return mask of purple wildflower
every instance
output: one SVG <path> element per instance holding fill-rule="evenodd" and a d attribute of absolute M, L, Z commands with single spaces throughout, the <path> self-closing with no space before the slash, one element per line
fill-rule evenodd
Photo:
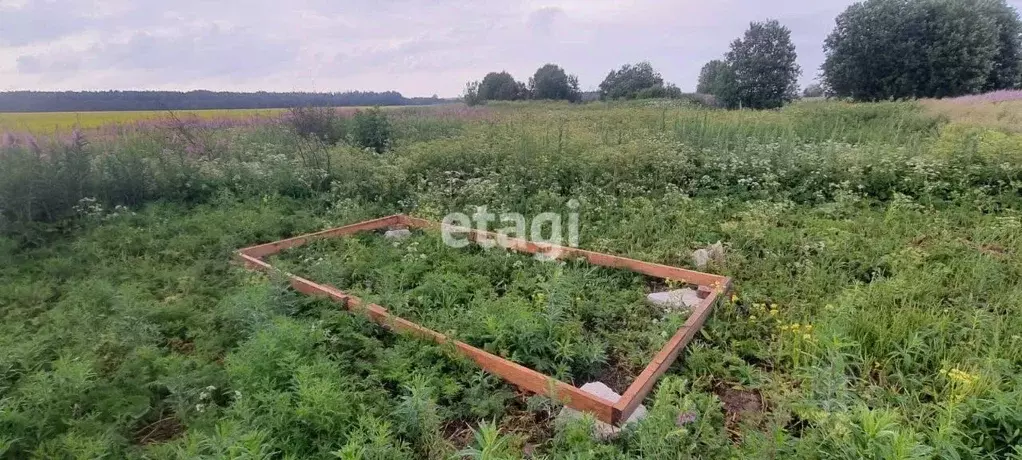
<path fill-rule="evenodd" d="M 13 134 L 5 131 L 0 139 L 0 149 L 7 149 L 15 147 L 17 142 Z"/>

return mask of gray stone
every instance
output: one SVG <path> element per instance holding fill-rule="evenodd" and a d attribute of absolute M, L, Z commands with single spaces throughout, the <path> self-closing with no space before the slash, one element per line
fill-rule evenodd
<path fill-rule="evenodd" d="M 676 309 L 686 309 L 693 308 L 698 305 L 703 300 L 699 298 L 697 289 L 686 288 L 676 290 L 661 292 L 657 292 L 647 295 L 647 303 L 665 308 Z"/>
<path fill-rule="evenodd" d="M 722 265 L 725 260 L 725 250 L 722 242 L 718 241 L 718 242 L 703 249 L 699 249 L 693 252 L 692 255 L 693 263 L 698 270 L 705 270 L 711 262 L 718 266 Z"/>
<path fill-rule="evenodd" d="M 621 396 L 608 386 L 601 382 L 591 382 L 582 386 L 580 389 L 586 392 L 600 397 L 610 402 L 616 403 L 620 400 Z M 593 436 L 599 440 L 610 440 L 615 438 L 620 434 L 621 428 L 598 420 L 594 422 L 594 429 Z M 585 415 L 581 412 L 564 406 L 556 418 L 555 425 L 562 426 L 572 421 L 582 418 Z M 644 405 L 639 405 L 636 409 L 622 425 L 622 426 L 640 421 L 647 416 L 647 410 Z"/>
<path fill-rule="evenodd" d="M 407 229 L 398 229 L 392 230 L 386 232 L 384 236 L 385 238 L 395 240 L 404 240 L 411 237 L 411 231 Z"/>

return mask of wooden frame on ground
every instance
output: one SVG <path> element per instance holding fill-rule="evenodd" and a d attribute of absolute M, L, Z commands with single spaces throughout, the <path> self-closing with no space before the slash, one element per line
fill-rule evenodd
<path fill-rule="evenodd" d="M 529 392 L 548 396 L 574 409 L 592 413 L 598 420 L 615 425 L 627 419 L 643 401 L 658 380 L 668 369 L 706 321 L 717 299 L 731 289 L 731 279 L 726 277 L 573 248 L 531 242 L 515 238 L 506 238 L 509 249 L 524 253 L 552 253 L 559 259 L 581 258 L 594 265 L 624 269 L 654 277 L 697 286 L 701 301 L 692 311 L 686 322 L 657 354 L 616 403 L 584 391 L 574 386 L 444 335 L 392 314 L 384 307 L 370 303 L 330 286 L 324 285 L 287 273 L 292 288 L 309 295 L 327 297 L 340 303 L 350 310 L 364 312 L 375 322 L 392 330 L 409 333 L 441 344 L 451 344 L 462 354 L 484 369 Z M 235 255 L 249 269 L 269 272 L 276 270 L 262 258 L 317 240 L 345 236 L 360 232 L 392 228 L 407 228 L 440 229 L 443 224 L 403 215 L 395 215 L 242 249 Z M 467 235 L 472 240 L 496 238 L 497 234 L 458 227 L 445 227 L 449 230 Z"/>

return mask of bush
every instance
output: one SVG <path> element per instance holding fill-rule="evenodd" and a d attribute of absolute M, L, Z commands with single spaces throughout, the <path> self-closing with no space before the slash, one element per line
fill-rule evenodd
<path fill-rule="evenodd" d="M 622 99 L 636 99 L 674 97 L 680 94 L 680 90 L 669 84 L 665 87 L 663 79 L 659 72 L 655 71 L 649 62 L 641 62 L 634 65 L 629 64 L 622 66 L 620 70 L 612 70 L 600 85 L 600 97 L 605 100 Z"/>
<path fill-rule="evenodd" d="M 346 138 L 344 120 L 338 115 L 334 109 L 325 107 L 296 107 L 289 109 L 286 119 L 288 124 L 293 131 L 300 136 L 321 141 L 327 144 L 335 144 Z"/>
<path fill-rule="evenodd" d="M 382 153 L 388 149 L 391 144 L 392 130 L 387 116 L 378 107 L 370 109 L 357 111 L 352 121 L 352 142 L 356 145 L 368 149 L 372 149 L 378 153 Z"/>
<path fill-rule="evenodd" d="M 634 99 L 645 99 L 668 98 L 674 99 L 682 97 L 682 93 L 679 87 L 672 84 L 669 84 L 665 86 L 662 85 L 645 88 L 638 91 L 634 94 Z"/>

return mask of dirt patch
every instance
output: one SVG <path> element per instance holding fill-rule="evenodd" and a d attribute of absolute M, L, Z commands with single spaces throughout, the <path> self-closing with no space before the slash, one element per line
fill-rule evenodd
<path fill-rule="evenodd" d="M 619 394 L 624 394 L 635 379 L 639 373 L 620 363 L 620 361 L 611 357 L 604 368 L 595 377 L 592 381 L 602 382 Z"/>
<path fill-rule="evenodd" d="M 163 443 L 180 437 L 187 429 L 173 413 L 171 415 L 162 417 L 154 422 L 149 423 L 136 430 L 133 439 L 135 444 L 140 445 L 147 445 Z"/>
<path fill-rule="evenodd" d="M 527 401 L 529 394 L 519 392 L 511 402 L 504 415 L 500 418 L 499 429 L 502 434 L 514 436 L 520 440 L 525 457 L 530 458 L 538 453 L 544 445 L 548 443 L 554 434 L 554 414 L 544 410 L 529 411 Z M 443 435 L 455 450 L 460 450 L 472 445 L 474 441 L 473 429 L 485 420 L 458 419 L 447 422 L 442 429 Z"/>
<path fill-rule="evenodd" d="M 977 243 L 968 238 L 960 238 L 960 242 L 984 254 L 996 257 L 1002 257 L 1010 255 L 1010 251 L 1006 248 L 997 244 L 983 244 Z"/>
<path fill-rule="evenodd" d="M 514 402 L 508 409 L 500 424 L 501 430 L 507 433 L 513 433 L 523 438 L 525 445 L 531 445 L 533 451 L 550 440 L 554 432 L 553 425 L 555 414 L 544 410 L 533 411 L 528 409 L 527 402 L 529 395 L 519 392 L 516 396 Z"/>
<path fill-rule="evenodd" d="M 442 429 L 443 436 L 453 447 L 457 451 L 465 448 L 472 444 L 474 438 L 473 427 L 469 421 L 464 419 L 459 419 L 447 422 Z"/>
<path fill-rule="evenodd" d="M 1005 256 L 1009 254 L 1008 250 L 1002 246 L 991 244 L 984 244 L 980 246 L 980 250 L 985 253 L 996 256 Z"/>
<path fill-rule="evenodd" d="M 173 338 L 168 341 L 168 347 L 173 351 L 182 354 L 191 354 L 195 349 L 195 344 L 191 341 L 177 338 Z"/>
<path fill-rule="evenodd" d="M 765 403 L 760 393 L 755 390 L 738 389 L 725 385 L 718 385 L 714 391 L 722 402 L 725 414 L 725 425 L 732 438 L 738 437 L 740 432 L 739 427 L 742 423 L 748 421 L 756 423 L 761 421 L 766 410 Z"/>
<path fill-rule="evenodd" d="M 671 290 L 671 288 L 664 279 L 652 277 L 647 275 L 644 275 L 646 287 L 646 292 L 650 293 L 667 291 Z"/>

